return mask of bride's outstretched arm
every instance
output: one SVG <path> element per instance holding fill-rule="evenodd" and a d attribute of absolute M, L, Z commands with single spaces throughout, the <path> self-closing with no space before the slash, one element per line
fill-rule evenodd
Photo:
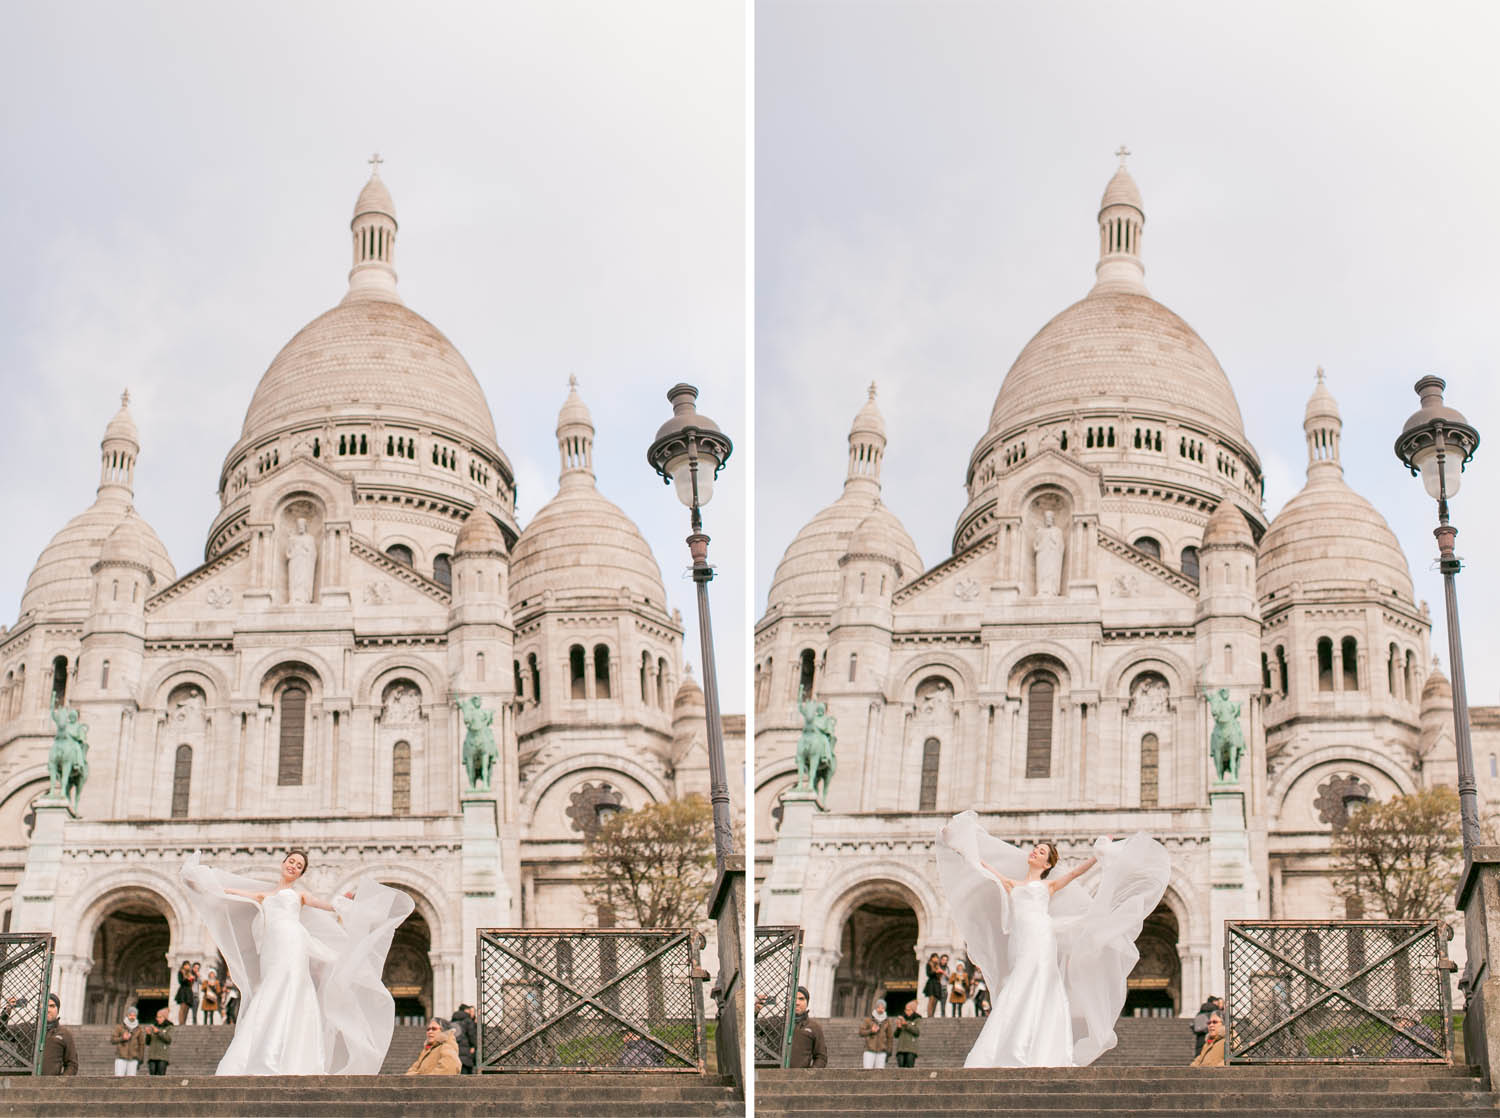
<path fill-rule="evenodd" d="M 244 897 L 255 901 L 258 903 L 263 902 L 267 894 L 264 892 L 258 892 L 228 887 L 223 890 L 226 894 Z"/>
<path fill-rule="evenodd" d="M 1056 881 L 1049 882 L 1051 892 L 1055 893 L 1092 868 L 1098 863 L 1098 857 L 1094 856 L 1073 869 Z"/>
<path fill-rule="evenodd" d="M 331 903 L 309 894 L 301 894 L 303 904 L 316 908 L 331 912 L 337 912 L 335 906 Z M 354 895 L 354 891 L 350 890 L 343 895 L 346 897 L 352 899 Z"/>
<path fill-rule="evenodd" d="M 995 878 L 1005 890 L 1008 895 L 1016 883 L 1000 874 L 997 870 L 982 861 L 980 863 L 981 867 Z"/>

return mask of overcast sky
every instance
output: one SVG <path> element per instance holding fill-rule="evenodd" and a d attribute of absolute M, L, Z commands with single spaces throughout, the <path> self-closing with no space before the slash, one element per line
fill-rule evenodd
<path fill-rule="evenodd" d="M 100 436 L 127 385 L 142 439 L 135 500 L 183 574 L 201 563 L 220 470 L 262 372 L 297 330 L 343 297 L 350 260 L 349 219 L 376 150 L 401 221 L 396 260 L 404 302 L 442 330 L 470 363 L 487 395 L 500 442 L 517 471 L 523 525 L 558 488 L 554 425 L 572 373 L 594 415 L 599 488 L 640 525 L 661 566 L 670 602 L 684 612 L 686 658 L 700 664 L 684 509 L 645 463 L 645 450 L 670 411 L 664 391 L 682 379 L 701 387 L 700 404 L 739 444 L 705 517 L 720 575 L 712 589 L 724 709 L 744 711 L 747 483 L 745 17 L 733 2 L 539 3 L 391 4 L 8 3 L 0 53 L 0 285 L 0 376 L 8 415 L 0 448 L 7 546 L 0 554 L 0 620 L 12 624 L 29 571 L 50 537 L 94 500 Z"/>
<path fill-rule="evenodd" d="M 1393 457 L 1392 442 L 1417 402 L 1411 385 L 1427 372 L 1447 378 L 1449 401 L 1486 436 L 1452 509 L 1468 571 L 1459 580 L 1471 700 L 1500 703 L 1500 646 L 1491 637 L 1500 600 L 1500 517 L 1493 515 L 1500 476 L 1500 66 L 1500 9 L 1492 4 L 915 3 L 772 3 L 758 5 L 756 28 L 756 615 L 764 611 L 773 568 L 798 528 L 841 492 L 849 423 L 875 379 L 888 428 L 884 499 L 910 530 L 929 568 L 949 556 L 966 467 L 1008 367 L 1035 331 L 1090 289 L 1097 255 L 1097 205 L 1123 142 L 1146 205 L 1143 252 L 1150 292 L 1197 329 L 1229 376 L 1266 475 L 1266 512 L 1274 514 L 1305 482 L 1303 408 L 1321 364 L 1342 409 L 1345 478 L 1389 520 L 1407 552 L 1417 591 L 1433 608 L 1433 646 L 1448 667 L 1442 588 L 1435 566 L 1435 506 Z"/>

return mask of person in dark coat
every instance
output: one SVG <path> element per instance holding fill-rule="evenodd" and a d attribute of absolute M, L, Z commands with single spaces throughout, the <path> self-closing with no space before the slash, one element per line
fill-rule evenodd
<path fill-rule="evenodd" d="M 79 1070 L 76 1043 L 70 1029 L 60 1023 L 60 1002 L 56 995 L 49 994 L 47 1012 L 47 1030 L 44 1044 L 41 1074 L 53 1076 L 76 1076 Z"/>
<path fill-rule="evenodd" d="M 184 961 L 177 974 L 178 987 L 174 999 L 179 1008 L 178 1025 L 186 1024 L 190 1011 L 193 1015 L 196 1024 L 196 999 L 193 987 L 194 983 L 193 966 L 190 961 Z"/>
<path fill-rule="evenodd" d="M 463 1074 L 475 1074 L 477 1042 L 477 1023 L 472 1005 L 461 1004 L 451 1017 L 451 1026 L 457 1045 Z"/>
<path fill-rule="evenodd" d="M 936 1015 L 936 1008 L 943 998 L 943 994 L 941 974 L 941 966 L 938 953 L 934 952 L 930 956 L 925 967 L 926 980 L 922 992 L 927 998 L 927 1016 L 932 1017 Z"/>
<path fill-rule="evenodd" d="M 918 1001 L 912 1000 L 907 1003 L 903 1016 L 896 1021 L 893 1032 L 896 1064 L 902 1068 L 914 1068 L 917 1057 L 920 1032 L 921 1028 Z"/>
<path fill-rule="evenodd" d="M 828 1061 L 828 1052 L 821 1024 L 811 1018 L 809 1013 L 810 997 L 806 988 L 798 986 L 795 1003 L 795 1020 L 789 1066 L 793 1068 L 826 1068 Z"/>
<path fill-rule="evenodd" d="M 164 1076 L 170 1061 L 170 1049 L 173 1027 L 170 1018 L 170 1008 L 163 1005 L 157 1012 L 154 1024 L 145 1027 L 146 1036 L 145 1053 L 149 1076 Z"/>

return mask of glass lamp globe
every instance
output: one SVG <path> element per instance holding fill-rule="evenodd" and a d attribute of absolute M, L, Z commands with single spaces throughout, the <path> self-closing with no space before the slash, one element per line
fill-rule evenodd
<path fill-rule="evenodd" d="M 685 450 L 668 460 L 664 470 L 672 479 L 678 499 L 689 508 L 694 507 L 693 474 L 689 453 Z M 717 457 L 700 445 L 698 454 L 697 477 L 697 506 L 701 508 L 709 502 L 713 494 L 714 476 L 718 463 Z"/>
<path fill-rule="evenodd" d="M 1446 495 L 1449 499 L 1456 495 L 1460 487 L 1462 475 L 1462 450 L 1456 451 L 1451 442 L 1446 451 L 1446 460 L 1440 479 L 1438 445 L 1435 440 L 1412 455 L 1412 463 L 1420 473 L 1425 490 L 1433 500 L 1442 498 L 1446 486 Z"/>

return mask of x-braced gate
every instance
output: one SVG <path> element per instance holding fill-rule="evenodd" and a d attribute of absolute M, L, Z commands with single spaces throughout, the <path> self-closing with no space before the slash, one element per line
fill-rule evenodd
<path fill-rule="evenodd" d="M 45 1037 L 47 1000 L 49 994 L 55 941 L 50 933 L 0 933 L 0 1075 L 39 1075 Z"/>
<path fill-rule="evenodd" d="M 803 929 L 794 925 L 755 928 L 754 1013 L 755 1067 L 787 1067 L 794 1022 L 795 995 L 800 969 Z"/>

